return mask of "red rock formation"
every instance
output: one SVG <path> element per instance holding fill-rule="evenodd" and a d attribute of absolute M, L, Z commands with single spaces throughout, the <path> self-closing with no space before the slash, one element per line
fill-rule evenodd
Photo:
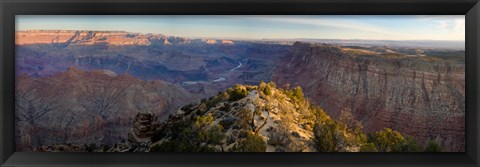
<path fill-rule="evenodd" d="M 281 85 L 286 84 L 302 86 L 307 97 L 325 109 L 328 114 L 337 117 L 342 109 L 350 108 L 358 120 L 362 122 L 366 131 L 377 131 L 387 127 L 395 129 L 403 133 L 416 137 L 418 141 L 422 143 L 431 138 L 440 138 L 443 146 L 448 151 L 464 151 L 465 142 L 465 82 L 464 65 L 445 62 L 430 62 L 417 58 L 407 58 L 403 59 L 361 56 L 343 53 L 338 47 L 326 45 L 315 45 L 296 43 L 277 67 L 273 75 L 273 80 Z"/>
<path fill-rule="evenodd" d="M 16 45 L 37 44 L 58 44 L 91 45 L 99 44 L 120 45 L 150 45 L 150 41 L 148 39 L 146 35 L 136 33 L 132 33 L 113 31 L 79 31 L 45 30 L 35 30 L 31 31 L 26 31 L 16 32 Z"/>
<path fill-rule="evenodd" d="M 171 45 L 171 43 L 167 40 L 169 39 L 164 39 L 164 40 L 163 44 L 166 45 Z"/>
<path fill-rule="evenodd" d="M 207 39 L 205 42 L 208 44 L 217 44 L 217 40 L 211 39 Z"/>
<path fill-rule="evenodd" d="M 120 31 L 79 31 L 57 30 L 32 30 L 28 31 L 22 31 L 16 32 L 16 45 L 43 44 L 54 44 L 77 45 L 89 45 L 106 44 L 111 46 L 122 45 L 138 45 L 142 46 L 151 44 L 157 42 L 161 44 L 168 45 L 172 44 L 170 40 L 173 40 L 179 43 L 185 44 L 190 41 L 187 39 L 176 37 L 169 37 L 159 34 L 149 34 L 131 33 Z"/>
<path fill-rule="evenodd" d="M 233 41 L 229 40 L 221 40 L 221 43 L 225 45 L 232 45 L 235 43 Z"/>
<path fill-rule="evenodd" d="M 182 45 L 192 43 L 194 40 L 187 38 L 171 36 L 167 36 L 160 34 L 154 34 L 150 33 L 146 34 L 125 32 L 126 31 L 89 31 L 83 30 L 79 31 L 69 30 L 30 30 L 26 31 L 16 31 L 16 45 L 52 44 L 58 44 L 67 46 L 70 45 L 101 45 L 116 46 L 131 45 L 146 46 L 154 44 L 165 45 Z M 215 44 L 232 45 L 235 43 L 230 40 L 203 39 L 195 41 L 198 43 L 200 41 L 205 44 Z"/>
<path fill-rule="evenodd" d="M 73 143 L 87 143 L 108 144 L 117 143 L 124 139 L 132 125 L 132 117 L 139 112 L 150 111 L 158 116 L 159 121 L 163 121 L 180 106 L 191 103 L 196 97 L 181 87 L 162 81 L 145 81 L 137 79 L 127 74 L 113 75 L 104 71 L 83 71 L 72 66 L 67 71 L 49 77 L 37 78 L 21 75 L 16 80 L 16 104 L 17 130 L 16 137 L 18 150 L 29 150 L 29 148 L 41 145 Z"/>

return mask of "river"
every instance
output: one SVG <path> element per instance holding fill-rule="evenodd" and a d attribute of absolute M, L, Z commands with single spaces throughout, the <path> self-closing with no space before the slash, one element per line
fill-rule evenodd
<path fill-rule="evenodd" d="M 222 82 L 226 81 L 225 74 L 224 72 L 222 75 L 221 73 L 219 78 L 212 81 L 213 82 Z M 186 81 L 181 83 L 189 85 L 195 84 L 201 81 Z M 232 69 L 228 70 L 228 72 L 232 72 L 238 69 L 243 65 L 241 64 L 243 63 L 239 62 L 238 61 L 239 65 Z"/>

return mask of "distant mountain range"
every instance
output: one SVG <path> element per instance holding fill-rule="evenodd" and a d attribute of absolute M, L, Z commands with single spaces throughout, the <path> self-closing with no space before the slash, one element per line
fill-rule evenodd
<path fill-rule="evenodd" d="M 397 47 L 421 48 L 424 49 L 444 49 L 461 50 L 465 50 L 465 41 L 447 40 L 375 40 L 353 39 L 319 39 L 297 38 L 292 39 L 263 39 L 263 41 L 283 41 L 294 42 L 298 41 L 312 43 L 318 43 L 333 44 L 347 46 L 362 46 L 367 47 L 374 46 Z"/>
<path fill-rule="evenodd" d="M 258 39 L 223 37 L 196 37 L 190 38 L 182 37 L 168 36 L 161 34 L 151 34 L 131 33 L 123 31 L 90 31 L 84 30 L 80 31 L 72 30 L 31 30 L 27 31 L 18 31 L 16 37 L 16 42 L 18 45 L 29 44 L 41 44 L 62 43 L 81 44 L 85 45 L 98 44 L 121 45 L 154 45 L 163 44 L 167 45 L 172 44 L 200 43 L 217 44 L 234 44 L 234 41 L 242 41 L 259 42 L 285 44 L 292 44 L 297 41 L 312 43 L 319 43 L 356 46 L 375 46 L 398 47 L 405 47 L 429 49 L 444 49 L 465 50 L 465 41 L 457 40 L 381 40 L 359 39 L 318 39 L 312 38 Z"/>

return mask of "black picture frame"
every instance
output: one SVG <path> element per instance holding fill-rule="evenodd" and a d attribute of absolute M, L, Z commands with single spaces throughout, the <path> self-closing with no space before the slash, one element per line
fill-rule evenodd
<path fill-rule="evenodd" d="M 0 107 L 0 163 L 2 167 L 25 166 L 457 166 L 468 167 L 479 166 L 479 157 L 478 130 L 480 93 L 478 88 L 479 84 L 480 47 L 479 43 L 480 37 L 480 4 L 478 0 L 296 0 L 188 0 L 107 0 L 101 1 L 85 0 L 0 0 L 1 23 L 0 58 Z M 464 153 L 49 153 L 15 152 L 14 136 L 14 97 L 15 77 L 14 72 L 15 60 L 15 15 L 163 15 L 166 14 L 183 15 L 187 14 L 214 15 L 312 15 L 380 15 L 466 15 L 466 148 Z"/>

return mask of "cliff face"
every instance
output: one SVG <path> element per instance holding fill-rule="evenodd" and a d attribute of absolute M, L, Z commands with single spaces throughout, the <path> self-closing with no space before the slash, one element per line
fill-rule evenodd
<path fill-rule="evenodd" d="M 192 39 L 154 34 L 143 34 L 114 31 L 72 31 L 50 30 L 37 30 L 33 31 L 20 31 L 16 33 L 16 72 L 17 76 L 25 73 L 32 77 L 47 77 L 64 71 L 71 66 L 75 66 L 83 70 L 101 70 L 106 69 L 118 73 L 126 73 L 143 80 L 161 80 L 181 85 L 192 93 L 201 94 L 206 98 L 238 83 L 250 83 L 257 84 L 262 80 L 267 81 L 271 80 L 271 71 L 279 58 L 287 50 L 288 46 L 259 43 L 247 41 L 233 41 L 217 39 L 215 44 L 208 44 L 208 40 Z"/>
<path fill-rule="evenodd" d="M 341 110 L 351 110 L 355 117 L 362 122 L 367 131 L 377 131 L 388 126 L 403 133 L 414 136 L 419 142 L 438 137 L 446 151 L 464 151 L 465 131 L 465 80 L 464 65 L 440 60 L 431 60 L 424 58 L 400 57 L 392 58 L 375 55 L 357 55 L 344 52 L 341 48 L 327 45 L 315 45 L 296 43 L 291 49 L 276 68 L 273 74 L 273 80 L 281 85 L 286 84 L 303 86 L 307 98 L 321 106 L 332 116 L 338 117 Z"/>
<path fill-rule="evenodd" d="M 71 67 L 67 71 L 48 77 L 34 78 L 24 74 L 17 77 L 16 82 L 16 136 L 17 150 L 29 150 L 33 147 L 58 143 L 87 144 L 92 143 L 110 145 L 114 143 L 118 143 L 127 136 L 128 131 L 132 124 L 132 117 L 138 112 L 151 112 L 157 115 L 161 122 L 165 119 L 178 107 L 192 102 L 197 98 L 181 87 L 160 80 L 148 81 L 143 81 L 126 74 L 118 75 L 111 71 L 106 70 L 92 71 L 84 71 Z"/>
<path fill-rule="evenodd" d="M 166 45 L 187 44 L 193 42 L 190 39 L 181 37 L 167 36 L 160 34 L 149 34 L 133 33 L 121 31 L 84 31 L 62 30 L 32 30 L 28 31 L 22 31 L 16 32 L 16 44 L 19 45 L 44 44 L 61 44 L 66 46 L 71 45 L 93 45 L 104 44 L 113 46 L 126 45 L 138 45 L 142 46 L 149 45 Z M 215 40 L 208 40 L 206 41 L 194 41 L 197 42 L 202 42 L 208 44 L 234 44 L 234 42 L 222 39 L 220 43 Z"/>
<path fill-rule="evenodd" d="M 160 38 L 167 38 L 164 36 L 149 36 L 140 34 L 123 32 L 120 31 L 116 32 L 108 31 L 110 32 L 96 31 L 68 31 L 54 30 L 50 31 L 46 30 L 41 30 L 35 31 L 17 32 L 16 37 L 16 45 L 35 44 L 63 44 L 67 45 L 74 44 L 91 45 L 98 44 L 121 45 L 150 45 L 151 43 L 148 39 L 153 37 Z"/>

